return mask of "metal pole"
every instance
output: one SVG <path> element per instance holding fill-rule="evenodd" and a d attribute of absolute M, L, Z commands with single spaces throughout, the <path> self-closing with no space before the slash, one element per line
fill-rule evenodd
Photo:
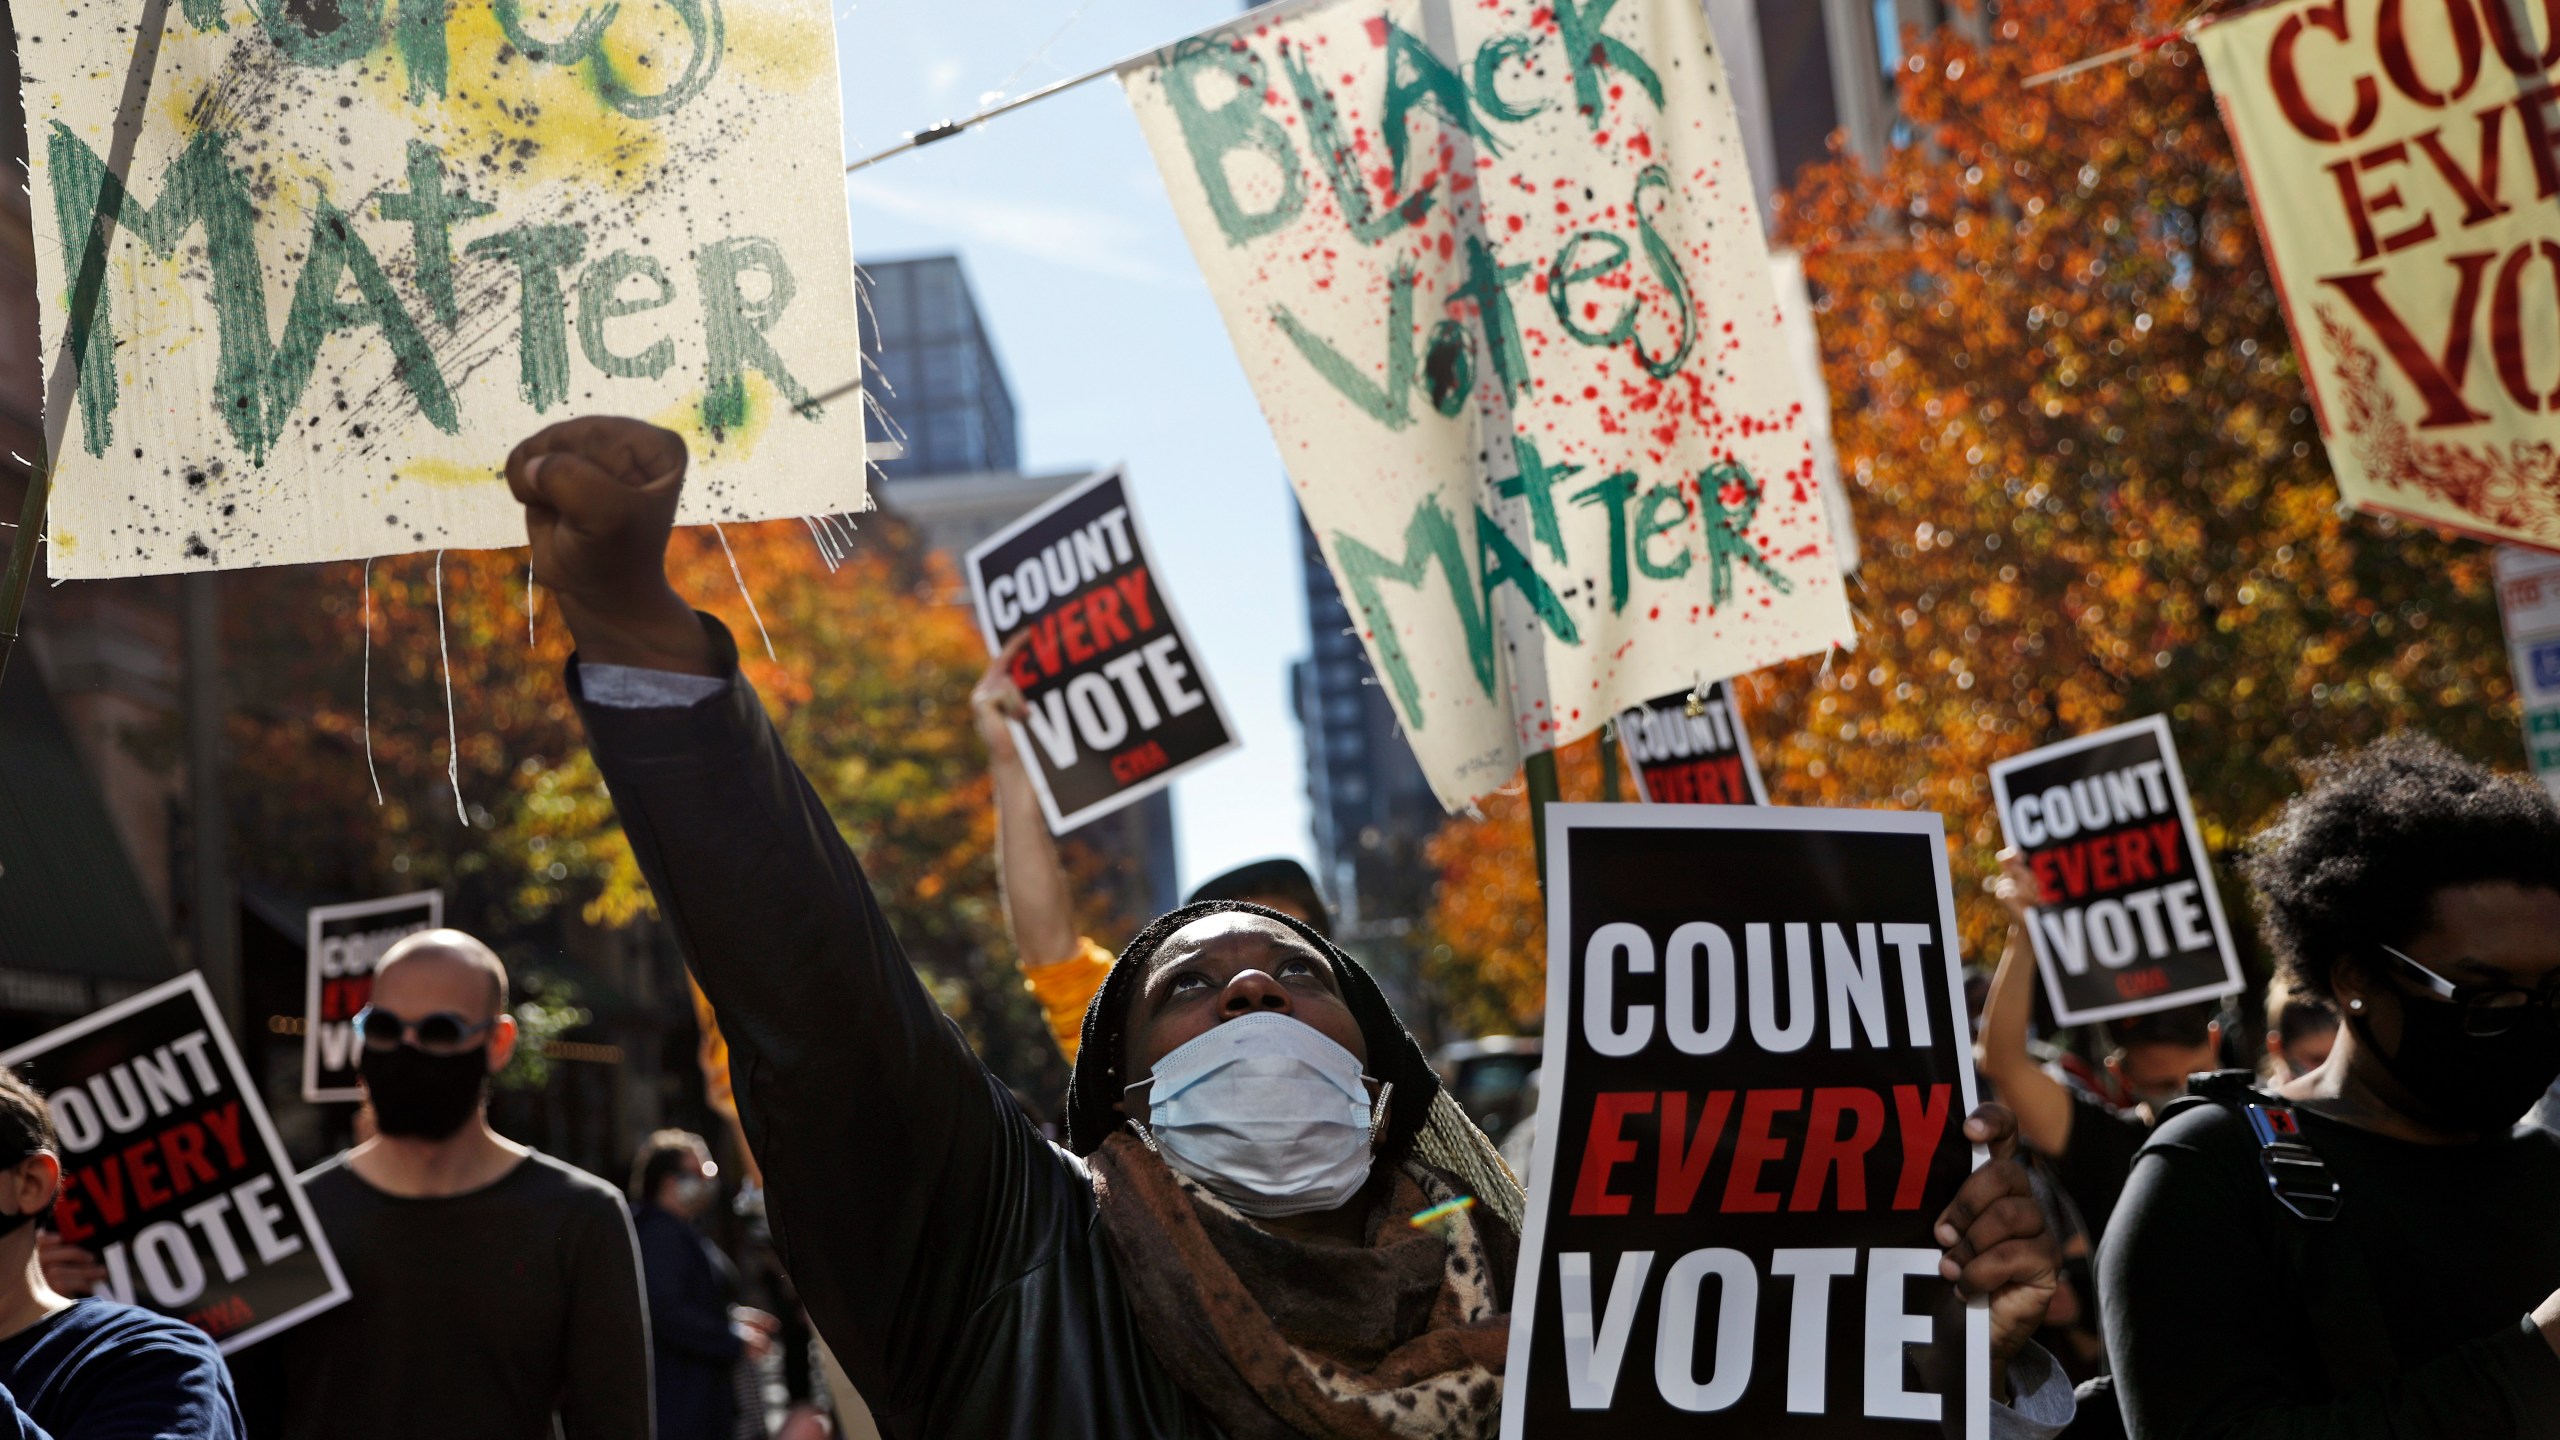
<path fill-rule="evenodd" d="M 1550 749 L 1533 752 L 1524 759 L 1524 776 L 1529 802 L 1529 823 L 1532 834 L 1537 881 L 1543 896 L 1547 878 L 1545 817 L 1547 804 L 1560 799 L 1555 752 Z"/>
<path fill-rule="evenodd" d="M 218 577 L 214 572 L 194 572 L 181 577 L 184 700 L 190 819 L 194 958 L 227 1022 L 239 1033 L 241 1003 L 236 905 L 230 872 L 226 812 L 223 796 L 224 709 L 220 673 Z"/>

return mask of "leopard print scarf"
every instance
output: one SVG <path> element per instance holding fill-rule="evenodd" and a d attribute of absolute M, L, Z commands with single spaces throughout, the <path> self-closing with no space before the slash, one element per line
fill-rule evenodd
<path fill-rule="evenodd" d="M 1102 1218 L 1139 1331 L 1183 1387 L 1234 1440 L 1488 1440 L 1497 1433 L 1509 1327 L 1506 1299 L 1518 1242 L 1501 1220 L 1467 1209 L 1421 1230 L 1406 1218 L 1455 1197 L 1455 1187 L 1429 1167 L 1410 1162 L 1398 1171 L 1364 1248 L 1311 1244 L 1265 1231 L 1123 1133 L 1105 1142 L 1088 1161 Z"/>

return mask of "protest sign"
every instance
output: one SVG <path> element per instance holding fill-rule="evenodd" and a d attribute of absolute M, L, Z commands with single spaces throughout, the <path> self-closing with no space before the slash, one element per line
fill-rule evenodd
<path fill-rule="evenodd" d="M 1697 1433 L 1702 1414 L 1730 1433 L 1781 1440 L 1987 1434 L 1988 1315 L 1939 1278 L 1934 1223 L 1982 1156 L 1961 1135 L 1976 1095 L 1942 825 L 1937 815 L 1841 810 L 1557 804 L 1548 807 L 1548 1002 L 1536 1154 L 1504 1398 L 1503 1440 Z"/>
<path fill-rule="evenodd" d="M 523 516 L 497 471 L 511 445 L 547 422 L 598 409 L 652 418 L 684 433 L 695 461 L 679 520 L 738 520 L 861 509 L 863 439 L 859 397 L 819 401 L 858 367 L 832 19 L 824 0 L 672 0 L 655 5 L 344 3 L 19 5 L 16 20 L 30 143 L 54 484 L 47 564 L 57 580 L 524 544 Z"/>
<path fill-rule="evenodd" d="M 2251 199 L 2342 495 L 2355 506 L 2490 536 L 2560 547 L 2560 107 L 2552 85 L 2560 60 L 2560 10 L 2508 0 L 2456 0 L 2409 6 L 2394 0 L 2293 0 L 2233 10 L 2196 33 Z"/>
<path fill-rule="evenodd" d="M 2022 852 L 2043 893 L 2030 917 L 2029 932 L 2056 1016 L 2064 1025 L 2111 1019 L 2211 999 L 2243 988 L 2240 970 L 2165 717 L 2154 716 L 1998 761 L 1989 774 L 2006 842 Z"/>
<path fill-rule="evenodd" d="M 1010 668 L 1028 706 L 1028 719 L 1012 726 L 1053 834 L 1066 832 L 1165 787 L 1179 774 L 1238 743 L 1218 695 L 1160 585 L 1121 471 L 1111 469 L 1069 490 L 969 550 L 967 567 L 981 626 L 992 650 L 1028 633 Z"/>
<path fill-rule="evenodd" d="M 63 1240 L 96 1253 L 106 1272 L 99 1294 L 180 1318 L 208 1332 L 228 1354 L 346 1299 L 349 1290 L 199 973 L 190 972 L 0 1055 L 0 1063 L 18 1071 L 47 1096 L 61 1146 L 63 1179 L 51 1221 Z"/>
<path fill-rule="evenodd" d="M 1451 809 L 1507 783 L 1527 755 L 1577 739 L 1623 708 L 1707 674 L 1731 674 L 1850 641 L 1852 630 L 1728 85 L 1695 0 L 1550 5 L 1546 0 L 1333 0 L 1261 11 L 1124 67 L 1123 83 L 1323 551 L 1423 771 Z"/>
<path fill-rule="evenodd" d="M 1692 705 L 1693 690 L 1676 691 L 1620 713 L 1616 731 L 1642 799 L 1667 803 L 1768 804 L 1767 795 L 1729 682 L 1720 680 L 1707 687 Z"/>
<path fill-rule="evenodd" d="M 433 891 L 311 909 L 307 924 L 307 968 L 302 1093 L 311 1102 L 361 1101 L 358 1079 L 359 1049 L 353 1026 L 354 1016 L 369 1003 L 374 969 L 381 955 L 398 940 L 441 924 L 441 893 Z"/>
<path fill-rule="evenodd" d="M 2496 575 L 2502 622 L 2523 717 L 2528 764 L 2556 798 L 2560 798 L 2560 556 L 2503 546 L 2496 559 Z"/>

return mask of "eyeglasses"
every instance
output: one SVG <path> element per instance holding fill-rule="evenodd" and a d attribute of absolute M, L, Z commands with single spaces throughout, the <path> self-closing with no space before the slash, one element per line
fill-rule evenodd
<path fill-rule="evenodd" d="M 2390 945 L 2377 947 L 2406 978 L 2418 985 L 2431 999 L 2460 1008 L 2465 1034 L 2482 1037 L 2505 1034 L 2533 1016 L 2546 1026 L 2560 1027 L 2560 973 L 2533 989 L 2497 984 L 2456 984 Z"/>
<path fill-rule="evenodd" d="M 455 1055 L 473 1047 L 496 1023 L 495 1017 L 474 1023 L 453 1011 L 436 1012 L 412 1021 L 369 1005 L 359 1011 L 352 1022 L 365 1048 L 376 1051 L 390 1051 L 405 1042 L 431 1055 Z"/>

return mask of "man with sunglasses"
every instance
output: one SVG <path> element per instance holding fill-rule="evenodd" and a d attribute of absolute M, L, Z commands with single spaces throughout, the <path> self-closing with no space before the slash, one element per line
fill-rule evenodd
<path fill-rule="evenodd" d="M 573 1440 L 632 1440 L 652 1434 L 650 1350 L 636 1246 L 620 1192 L 608 1182 L 502 1137 L 488 1125 L 485 1092 L 518 1043 L 503 964 L 483 943 L 455 930 L 436 930 L 405 937 L 379 961 L 369 1007 L 358 1015 L 361 1075 L 376 1133 L 303 1178 L 317 1218 L 346 1273 L 353 1298 L 261 1348 L 280 1351 L 286 1435 L 298 1440 L 554 1435 Z"/>
<path fill-rule="evenodd" d="M 2518 1122 L 2560 1074 L 2560 811 L 2538 787 L 2458 758 L 2432 741 L 2403 735 L 2320 765 L 2315 783 L 2255 839 L 2249 865 L 2269 945 L 2299 991 L 2333 1001 L 2345 1023 L 2326 1062 L 2271 1094 L 2247 1091 L 2175 1112 L 2142 1150 L 2100 1253 L 2100 1288 L 2118 1395 L 2132 1436 L 2469 1440 L 2560 1436 L 2560 1135 Z"/>

